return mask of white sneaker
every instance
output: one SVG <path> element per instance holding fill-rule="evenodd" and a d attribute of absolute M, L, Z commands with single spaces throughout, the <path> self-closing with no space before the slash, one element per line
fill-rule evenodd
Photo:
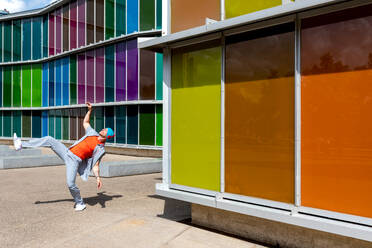
<path fill-rule="evenodd" d="M 14 133 L 13 139 L 13 143 L 16 151 L 18 151 L 22 149 L 22 143 L 21 139 L 17 137 L 16 133 Z"/>
<path fill-rule="evenodd" d="M 85 209 L 86 207 L 87 206 L 83 203 L 84 204 L 76 204 L 75 209 L 75 211 L 81 211 Z"/>

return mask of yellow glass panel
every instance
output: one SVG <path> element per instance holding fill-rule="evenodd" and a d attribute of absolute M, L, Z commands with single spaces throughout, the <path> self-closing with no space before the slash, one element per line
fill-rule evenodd
<path fill-rule="evenodd" d="M 184 49 L 174 50 L 172 54 L 172 68 L 171 121 L 171 183 L 176 184 L 216 191 L 220 191 L 220 124 L 221 58 L 221 47 L 213 45 L 213 43 L 205 47 L 200 45 L 195 47 Z"/>
<path fill-rule="evenodd" d="M 280 5 L 282 4 L 282 0 L 243 0 L 245 1 L 239 0 L 225 0 L 225 2 L 226 18 L 230 18 L 246 14 L 265 9 Z"/>

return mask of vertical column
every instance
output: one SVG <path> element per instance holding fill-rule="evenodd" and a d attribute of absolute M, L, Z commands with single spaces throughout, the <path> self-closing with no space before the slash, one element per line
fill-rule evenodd
<path fill-rule="evenodd" d="M 55 110 L 49 110 L 48 113 L 48 135 L 54 137 L 55 139 Z"/>
<path fill-rule="evenodd" d="M 11 61 L 12 49 L 12 21 L 7 21 L 5 22 L 4 23 L 4 62 L 9 62 Z"/>
<path fill-rule="evenodd" d="M 32 111 L 32 132 L 31 137 L 34 138 L 40 138 L 42 134 L 42 111 L 36 110 L 38 111 L 33 110 L 35 111 Z"/>
<path fill-rule="evenodd" d="M 140 99 L 143 100 L 154 100 L 155 98 L 155 53 L 153 52 L 141 49 L 140 52 Z"/>
<path fill-rule="evenodd" d="M 114 106 L 106 106 L 105 109 L 105 127 L 109 127 L 113 129 L 114 129 L 114 114 L 115 116 Z M 112 139 L 105 142 L 113 143 L 114 141 L 114 139 Z"/>
<path fill-rule="evenodd" d="M 67 4 L 63 6 L 63 52 L 65 52 L 69 50 L 69 15 L 69 4 Z"/>
<path fill-rule="evenodd" d="M 126 33 L 126 0 L 116 0 L 116 9 L 115 7 L 116 13 L 116 36 L 120 36 Z"/>
<path fill-rule="evenodd" d="M 1 22 L 0 25 L 0 62 L 3 62 L 3 49 L 4 51 L 3 42 L 3 22 Z M 1 133 L 1 129 L 0 127 L 0 131 Z"/>
<path fill-rule="evenodd" d="M 133 40 L 129 40 L 127 43 L 127 100 L 138 100 L 138 57 L 137 40 L 135 39 Z"/>
<path fill-rule="evenodd" d="M 21 59 L 21 20 L 14 20 L 13 23 L 13 44 L 12 51 L 13 61 L 20 61 Z"/>
<path fill-rule="evenodd" d="M 163 106 L 161 105 L 156 105 L 156 146 L 162 146 L 163 144 Z"/>
<path fill-rule="evenodd" d="M 138 0 L 127 0 L 127 34 L 133 33 L 138 31 Z"/>
<path fill-rule="evenodd" d="M 162 100 L 163 98 L 163 54 L 159 53 L 156 53 L 156 100 Z"/>
<path fill-rule="evenodd" d="M 56 27 L 55 32 L 56 30 L 56 54 L 58 54 L 62 52 L 62 10 L 63 9 L 59 8 L 55 11 L 55 17 Z"/>
<path fill-rule="evenodd" d="M 72 1 L 70 4 L 70 48 L 71 50 L 76 48 L 77 46 L 77 1 Z"/>
<path fill-rule="evenodd" d="M 39 59 L 41 58 L 42 48 L 42 17 L 36 17 L 32 19 L 32 59 L 35 60 Z"/>
<path fill-rule="evenodd" d="M 155 29 L 155 0 L 140 0 L 140 30 L 143 31 Z"/>
<path fill-rule="evenodd" d="M 31 111 L 27 110 L 28 111 L 22 111 L 22 122 L 22 137 L 31 137 Z"/>
<path fill-rule="evenodd" d="M 48 77 L 49 66 L 48 62 L 42 64 L 42 105 L 43 107 L 47 107 L 48 106 L 49 96 L 49 75 Z"/>
<path fill-rule="evenodd" d="M 70 90 L 70 105 L 78 103 L 77 102 L 77 66 L 76 55 L 71 55 L 70 58 L 70 82 L 69 86 Z"/>
<path fill-rule="evenodd" d="M 116 101 L 125 101 L 126 99 L 126 44 L 127 43 L 123 42 L 116 45 Z"/>
<path fill-rule="evenodd" d="M 96 0 L 96 37 L 95 42 L 98 42 L 104 40 L 104 0 Z"/>
<path fill-rule="evenodd" d="M 69 109 L 70 123 L 70 140 L 76 140 L 77 138 L 77 113 L 78 109 Z"/>
<path fill-rule="evenodd" d="M 13 72 L 12 79 L 12 106 L 15 107 L 20 107 L 21 105 L 21 66 L 19 65 L 15 65 L 14 64 L 12 74 Z"/>
<path fill-rule="evenodd" d="M 131 144 L 136 145 L 138 144 L 138 105 L 128 105 L 127 108 L 127 144 Z"/>
<path fill-rule="evenodd" d="M 64 109 L 63 111 L 62 109 L 62 119 L 63 117 L 62 124 L 62 131 L 63 129 L 62 135 L 62 139 L 65 140 L 69 140 L 69 111 L 68 109 Z"/>
<path fill-rule="evenodd" d="M 42 65 L 40 64 L 32 64 L 32 107 L 41 107 L 42 105 Z"/>
<path fill-rule="evenodd" d="M 43 39 L 42 44 L 43 42 L 43 58 L 48 57 L 48 36 L 49 38 L 48 31 L 48 15 L 44 15 L 43 18 L 43 31 L 42 29 L 43 35 Z"/>
<path fill-rule="evenodd" d="M 87 17 L 86 15 L 87 21 L 87 26 L 86 24 L 87 32 L 87 45 L 94 43 L 94 17 L 95 19 L 94 11 L 94 0 L 87 0 L 86 5 L 87 3 Z"/>
<path fill-rule="evenodd" d="M 61 59 L 59 59 L 55 61 L 55 100 L 56 106 L 58 106 L 62 105 L 62 66 Z"/>
<path fill-rule="evenodd" d="M 85 0 L 78 0 L 78 23 L 78 47 L 85 46 L 86 44 L 86 10 L 85 12 L 86 5 Z"/>
<path fill-rule="evenodd" d="M 12 130 L 11 134 L 15 133 L 20 135 L 17 136 L 23 137 L 22 136 L 22 115 L 21 111 L 11 111 L 12 113 Z"/>
<path fill-rule="evenodd" d="M 48 135 L 48 111 L 42 111 L 42 135 L 43 137 Z"/>
<path fill-rule="evenodd" d="M 3 107 L 3 68 L 4 67 L 0 66 L 0 107 Z M 0 131 L 1 133 L 1 129 Z"/>
<path fill-rule="evenodd" d="M 31 19 L 25 19 L 21 22 L 23 23 L 22 28 L 22 60 L 30 60 L 31 58 Z"/>
<path fill-rule="evenodd" d="M 3 106 L 6 107 L 10 107 L 12 103 L 11 98 L 12 100 L 12 66 L 5 66 L 4 69 L 3 74 L 4 72 L 3 79 L 4 79 L 3 84 Z"/>
<path fill-rule="evenodd" d="M 96 49 L 96 89 L 95 91 L 96 95 L 95 100 L 97 103 L 104 102 L 104 98 L 105 94 L 104 93 L 105 90 L 104 85 L 105 76 L 104 61 L 104 52 L 105 52 L 104 48 L 98 48 L 100 49 Z"/>
<path fill-rule="evenodd" d="M 3 136 L 6 137 L 11 137 L 13 133 L 12 132 L 12 111 L 3 111 Z"/>
<path fill-rule="evenodd" d="M 114 37 L 114 24 L 115 14 L 114 12 L 115 0 L 105 0 L 105 39 L 109 39 L 113 37 Z"/>
<path fill-rule="evenodd" d="M 91 50 L 86 53 L 87 67 L 87 72 L 86 77 L 87 75 L 86 83 L 87 81 L 86 92 L 86 101 L 93 103 L 94 103 L 94 83 L 95 85 L 94 78 L 95 75 L 94 70 L 94 57 L 95 51 L 93 50 Z"/>
<path fill-rule="evenodd" d="M 126 144 L 126 106 L 117 106 L 115 107 L 116 125 L 115 131 L 116 135 L 116 143 Z"/>
<path fill-rule="evenodd" d="M 49 15 L 49 35 L 48 33 L 49 41 L 49 56 L 51 56 L 55 54 L 55 19 L 54 12 L 50 12 Z"/>
<path fill-rule="evenodd" d="M 59 109 L 55 111 L 55 138 L 58 139 L 62 139 L 62 113 L 60 109 Z"/>
<path fill-rule="evenodd" d="M 86 97 L 85 93 L 86 87 L 85 82 L 85 53 L 78 55 L 78 78 L 78 104 L 85 104 Z"/>
<path fill-rule="evenodd" d="M 156 29 L 160 29 L 161 31 L 162 27 L 162 0 L 156 0 Z"/>
<path fill-rule="evenodd" d="M 62 80 L 63 88 L 62 92 L 63 101 L 63 105 L 69 105 L 69 81 L 70 77 L 69 66 L 70 62 L 69 57 L 66 57 L 62 59 L 62 78 L 63 76 Z"/>
<path fill-rule="evenodd" d="M 140 113 L 139 130 L 140 128 L 139 135 L 140 139 L 139 141 L 140 145 L 155 145 L 155 105 L 150 105 L 144 104 L 146 105 L 140 105 Z"/>
<path fill-rule="evenodd" d="M 22 107 L 31 107 L 31 65 L 29 64 L 25 64 L 27 65 L 22 65 L 22 89 L 21 93 L 22 97 Z"/>
<path fill-rule="evenodd" d="M 54 76 L 55 78 L 54 63 L 55 65 L 54 61 L 50 61 L 52 62 L 49 62 L 49 96 L 49 106 L 55 106 L 55 94 L 54 89 L 55 91 L 55 85 Z"/>
<path fill-rule="evenodd" d="M 115 72 L 114 67 L 115 53 L 115 46 L 114 45 L 105 47 L 105 97 L 105 102 L 113 102 L 114 100 L 114 93 L 115 95 L 114 88 L 114 78 Z"/>

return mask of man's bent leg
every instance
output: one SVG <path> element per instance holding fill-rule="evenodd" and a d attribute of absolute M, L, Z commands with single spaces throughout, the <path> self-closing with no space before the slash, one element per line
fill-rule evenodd
<path fill-rule="evenodd" d="M 79 164 L 80 163 L 73 158 L 72 158 L 68 155 L 66 155 L 65 164 L 66 162 L 66 177 L 67 185 L 72 196 L 73 197 L 76 204 L 82 204 L 84 203 L 82 197 L 81 199 L 80 191 L 76 184 L 75 183 L 77 173 Z"/>
<path fill-rule="evenodd" d="M 33 148 L 38 147 L 50 147 L 60 158 L 64 160 L 65 156 L 68 151 L 68 148 L 59 141 L 50 136 L 46 136 L 42 138 L 40 138 L 32 139 L 26 142 L 22 142 L 22 146 L 25 147 Z"/>

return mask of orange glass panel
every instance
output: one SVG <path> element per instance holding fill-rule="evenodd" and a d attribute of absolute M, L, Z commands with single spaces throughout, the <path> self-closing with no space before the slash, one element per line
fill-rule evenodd
<path fill-rule="evenodd" d="M 294 23 L 280 26 L 252 32 L 234 37 L 227 38 L 226 45 L 225 126 L 225 192 L 289 203 L 294 203 Z"/>
<path fill-rule="evenodd" d="M 173 33 L 187 29 L 199 26 L 205 25 L 206 17 L 214 20 L 220 20 L 220 0 L 187 0 L 189 1 L 181 0 L 171 0 L 171 32 Z"/>
<path fill-rule="evenodd" d="M 372 200 L 370 196 L 372 189 L 372 80 L 372 68 L 372 9 L 370 5 L 365 7 L 335 13 L 306 20 L 303 22 L 301 55 L 302 73 L 302 148 L 301 177 L 302 189 L 302 205 L 309 207 L 368 217 L 372 218 Z"/>

